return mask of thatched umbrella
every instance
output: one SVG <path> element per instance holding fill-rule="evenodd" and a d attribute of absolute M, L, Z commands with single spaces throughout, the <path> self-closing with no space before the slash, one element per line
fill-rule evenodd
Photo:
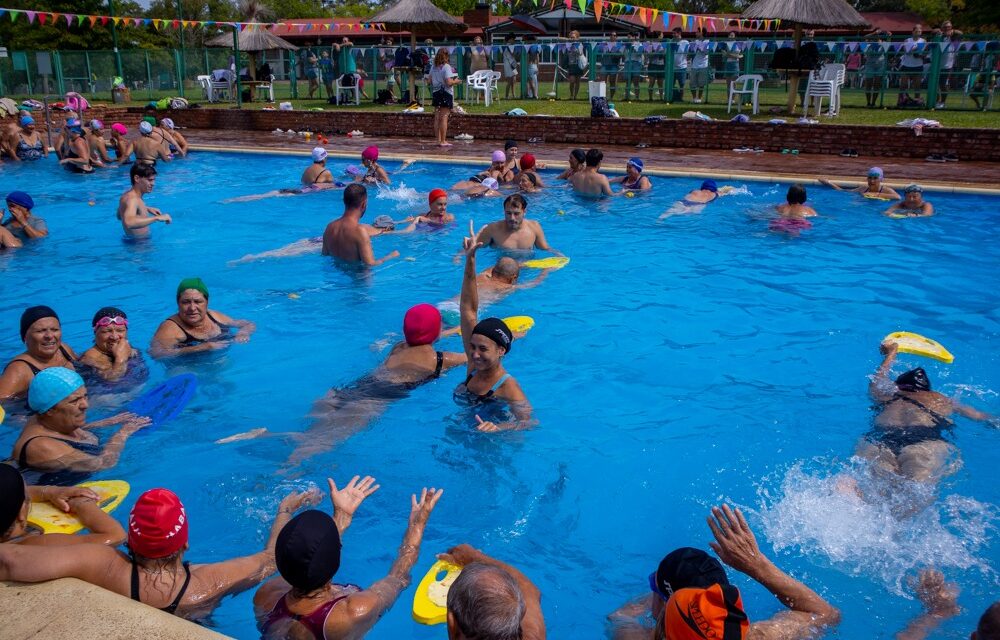
<path fill-rule="evenodd" d="M 466 30 L 467 26 L 436 6 L 429 0 L 399 0 L 391 6 L 371 17 L 368 22 L 384 24 L 389 31 L 409 31 L 411 36 L 411 53 L 416 51 L 417 32 L 426 36 L 438 36 L 459 34 Z M 410 87 L 415 99 L 415 70 L 411 66 L 410 75 Z"/>
<path fill-rule="evenodd" d="M 247 52 L 250 59 L 248 71 L 252 80 L 256 80 L 256 54 L 263 51 L 280 50 L 296 51 L 298 48 L 287 41 L 273 34 L 265 28 L 255 26 L 246 28 L 238 34 L 237 46 L 239 51 Z M 206 41 L 207 46 L 233 47 L 233 40 L 229 34 L 221 34 Z"/>
<path fill-rule="evenodd" d="M 758 0 L 744 11 L 740 16 L 745 19 L 766 20 L 778 19 L 785 23 L 794 24 L 794 47 L 797 54 L 800 48 L 803 27 L 848 27 L 867 28 L 871 26 L 856 10 L 843 0 Z M 791 81 L 787 105 L 789 114 L 794 112 L 795 97 L 798 89 L 800 74 L 789 72 L 789 77 Z"/>

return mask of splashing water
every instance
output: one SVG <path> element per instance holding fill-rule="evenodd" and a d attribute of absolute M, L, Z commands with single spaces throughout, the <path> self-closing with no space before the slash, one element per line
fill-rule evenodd
<path fill-rule="evenodd" d="M 413 188 L 406 186 L 405 182 L 401 182 L 398 186 L 384 186 L 379 188 L 376 198 L 382 201 L 390 201 L 395 202 L 395 209 L 399 211 L 411 211 L 423 201 L 425 196 Z"/>
<path fill-rule="evenodd" d="M 794 549 L 853 576 L 865 575 L 898 595 L 909 597 L 906 580 L 928 567 L 966 571 L 977 569 L 985 580 L 999 584 L 997 575 L 985 559 L 977 556 L 996 529 L 998 516 L 996 508 L 967 497 L 953 495 L 935 499 L 934 487 L 897 478 L 889 479 L 877 472 L 865 461 L 854 458 L 846 466 L 822 461 L 820 470 L 807 470 L 802 462 L 794 464 L 780 480 L 780 491 L 772 496 L 765 483 L 758 491 L 763 532 L 778 550 Z"/>

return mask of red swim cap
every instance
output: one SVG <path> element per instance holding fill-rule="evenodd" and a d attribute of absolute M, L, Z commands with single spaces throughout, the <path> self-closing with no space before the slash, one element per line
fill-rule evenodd
<path fill-rule="evenodd" d="M 428 198 L 428 203 L 431 204 L 435 201 L 440 198 L 447 198 L 448 196 L 447 192 L 443 189 L 439 188 L 436 188 L 429 193 Z"/>
<path fill-rule="evenodd" d="M 410 308 L 404 316 L 403 331 L 407 344 L 411 346 L 417 346 L 431 344 L 439 337 L 441 330 L 441 315 L 439 309 L 429 304 L 423 303 Z"/>
<path fill-rule="evenodd" d="M 140 496 L 130 514 L 128 526 L 128 545 L 134 553 L 152 559 L 167 557 L 181 550 L 188 541 L 188 522 L 183 504 L 174 493 L 166 489 L 156 488 L 147 491 Z"/>
<path fill-rule="evenodd" d="M 522 170 L 529 170 L 535 167 L 536 161 L 534 154 L 526 153 L 521 156 L 520 163 Z"/>

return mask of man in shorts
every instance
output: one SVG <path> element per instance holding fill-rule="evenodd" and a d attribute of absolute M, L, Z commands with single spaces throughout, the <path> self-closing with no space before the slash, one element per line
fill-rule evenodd
<path fill-rule="evenodd" d="M 674 80 L 677 85 L 677 90 L 675 94 L 679 99 L 674 101 L 683 101 L 683 93 L 688 71 L 689 62 L 687 53 L 691 44 L 687 40 L 683 38 L 681 27 L 675 27 L 672 32 L 672 40 L 671 44 L 675 47 L 674 54 Z"/>
<path fill-rule="evenodd" d="M 696 40 L 691 44 L 690 49 L 694 54 L 691 62 L 690 75 L 690 86 L 693 103 L 700 104 L 704 101 L 706 88 L 709 83 L 709 52 L 710 42 L 705 37 L 704 28 L 698 28 L 696 34 Z"/>
<path fill-rule="evenodd" d="M 580 88 L 581 79 L 587 70 L 587 60 L 582 43 L 579 42 L 580 35 L 578 31 L 574 30 L 569 33 L 570 44 L 567 53 L 567 70 L 569 82 L 570 95 L 570 99 L 577 100 Z"/>

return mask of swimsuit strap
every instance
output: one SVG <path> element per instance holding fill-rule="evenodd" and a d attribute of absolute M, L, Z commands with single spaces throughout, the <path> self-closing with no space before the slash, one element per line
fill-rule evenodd
<path fill-rule="evenodd" d="M 172 322 L 181 330 L 185 337 L 184 342 L 188 342 L 195 341 L 199 340 L 199 339 L 190 334 L 187 330 L 185 330 L 181 323 L 171 317 L 167 319 Z"/>
<path fill-rule="evenodd" d="M 27 452 L 26 454 L 27 447 L 32 441 L 38 438 L 45 437 L 49 436 L 35 436 L 28 439 L 22 446 L 20 454 L 18 458 L 18 465 L 21 470 L 28 468 L 27 459 Z"/>
<path fill-rule="evenodd" d="M 62 354 L 66 359 L 66 360 L 70 362 L 74 362 L 74 359 L 66 349 L 64 345 L 60 344 L 59 349 Z"/>
<path fill-rule="evenodd" d="M 22 446 L 21 452 L 18 458 L 18 465 L 23 469 L 28 468 L 26 448 L 34 440 L 40 438 L 49 438 L 61 442 L 74 449 L 83 452 L 87 455 L 95 455 L 89 451 L 100 452 L 99 446 L 92 443 L 80 442 L 65 439 L 52 436 L 42 435 L 30 437 Z"/>
<path fill-rule="evenodd" d="M 12 363 L 19 362 L 23 363 L 29 367 L 34 375 L 36 375 L 41 372 L 41 369 L 27 360 L 18 358 L 12 360 L 8 363 L 4 369 L 4 372 Z"/>
<path fill-rule="evenodd" d="M 321 605 L 309 614 L 303 615 L 295 614 L 287 607 L 287 593 L 278 600 L 261 625 L 262 634 L 266 637 L 270 627 L 279 621 L 287 619 L 293 620 L 304 626 L 313 636 L 317 640 L 326 640 L 325 623 L 334 606 L 343 600 L 347 599 L 348 595 L 341 595 L 328 602 Z"/>
<path fill-rule="evenodd" d="M 130 556 L 131 567 L 130 588 L 130 598 L 137 602 L 141 602 L 139 590 L 139 579 L 138 568 L 134 556 Z"/>
<path fill-rule="evenodd" d="M 951 426 L 953 423 L 950 419 L 931 409 L 914 398 L 897 393 L 890 402 L 897 400 L 902 400 L 915 406 L 924 411 L 931 416 L 938 428 Z"/>
<path fill-rule="evenodd" d="M 444 354 L 440 351 L 436 351 L 436 365 L 433 377 L 437 379 L 440 375 L 442 370 L 443 364 Z"/>
<path fill-rule="evenodd" d="M 490 389 L 484 397 L 492 397 L 497 390 L 512 376 L 509 373 L 505 373 Z"/>
<path fill-rule="evenodd" d="M 329 168 L 325 168 L 317 175 L 312 184 L 317 184 L 319 180 L 320 177 L 325 173 L 330 173 Z M 332 174 L 331 172 L 331 176 L 332 178 Z"/>
<path fill-rule="evenodd" d="M 171 604 L 161 610 L 167 613 L 174 614 L 189 585 L 191 577 L 191 573 L 188 562 L 184 562 L 183 566 L 186 576 L 181 588 L 176 597 Z"/>

